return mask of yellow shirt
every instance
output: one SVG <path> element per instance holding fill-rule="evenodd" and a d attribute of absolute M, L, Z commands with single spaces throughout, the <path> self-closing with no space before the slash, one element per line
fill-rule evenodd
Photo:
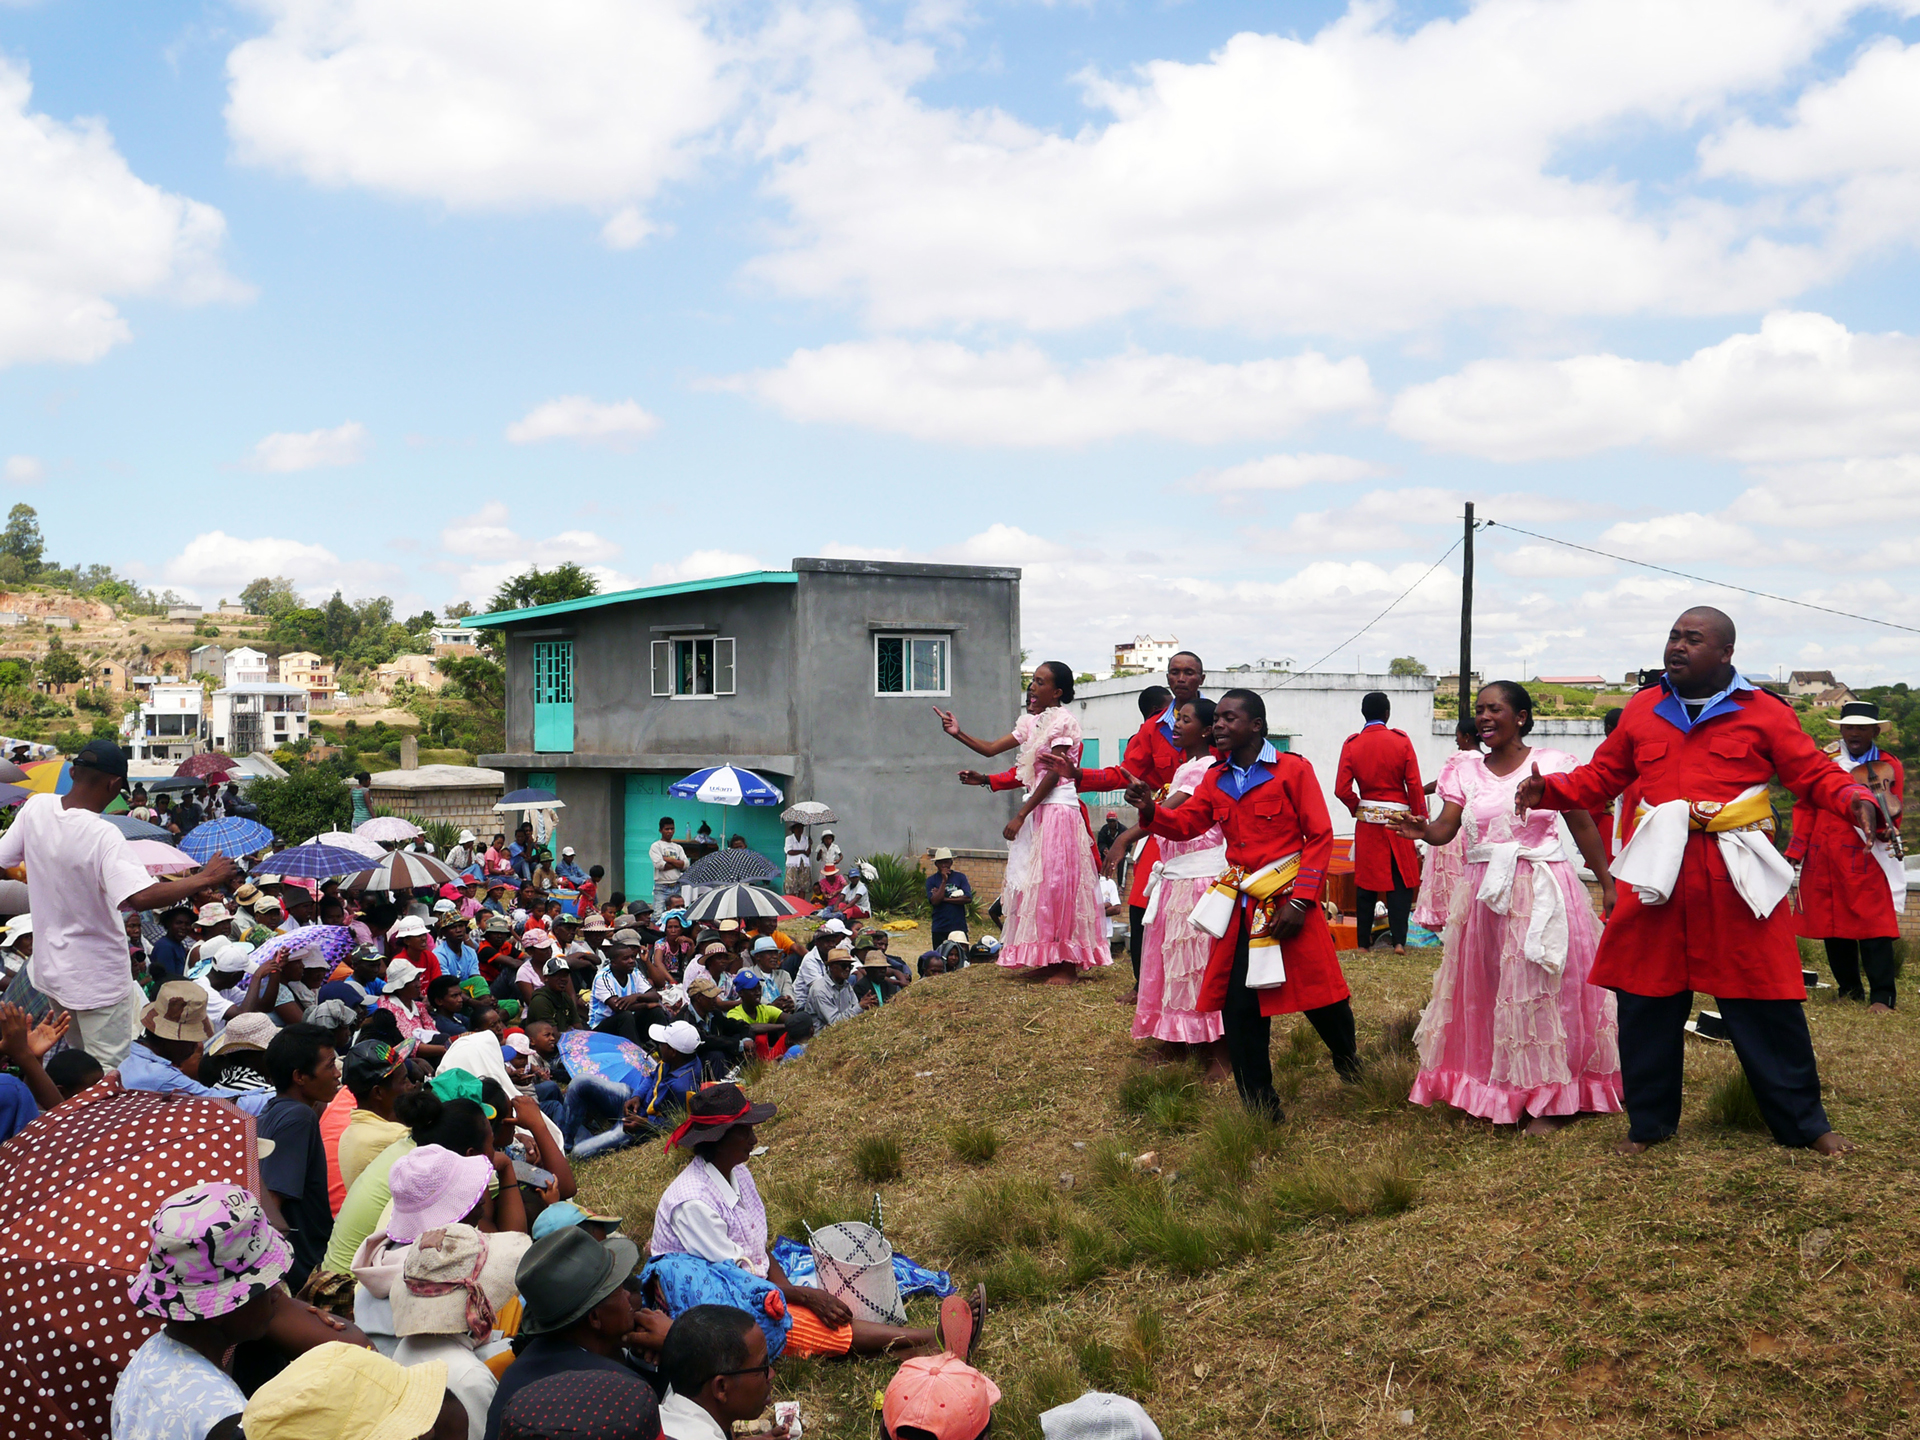
<path fill-rule="evenodd" d="M 391 1144 L 409 1134 L 408 1127 L 398 1122 L 386 1120 L 369 1110 L 357 1108 L 352 1111 L 339 1143 L 339 1162 L 344 1182 L 349 1189 L 369 1163 Z"/>

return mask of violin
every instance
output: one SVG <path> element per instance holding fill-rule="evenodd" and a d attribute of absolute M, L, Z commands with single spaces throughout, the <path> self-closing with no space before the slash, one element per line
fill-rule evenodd
<path fill-rule="evenodd" d="M 1893 787 L 1895 770 L 1892 761 L 1882 758 L 1860 764 L 1852 769 L 1850 778 L 1870 791 L 1886 823 L 1888 849 L 1895 859 L 1904 859 L 1905 849 L 1899 826 L 1903 805 L 1901 796 Z M 1841 742 L 1835 741 L 1829 748 L 1830 753 L 1840 754 Z"/>

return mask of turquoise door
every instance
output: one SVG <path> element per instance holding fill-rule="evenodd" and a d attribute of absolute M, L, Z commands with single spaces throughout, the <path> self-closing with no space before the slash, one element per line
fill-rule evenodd
<path fill-rule="evenodd" d="M 750 847 L 769 860 L 777 871 L 783 864 L 784 825 L 779 818 L 779 806 L 731 806 L 711 805 L 668 795 L 668 787 L 683 776 L 681 772 L 642 772 L 629 774 L 626 779 L 624 864 L 627 893 L 634 895 L 650 894 L 652 874 L 649 846 L 658 838 L 658 823 L 663 817 L 675 820 L 677 840 L 692 838 L 702 821 L 710 827 L 715 844 L 724 844 L 726 836 L 744 834 Z M 789 777 L 769 774 L 762 777 L 785 789 Z"/>
<path fill-rule="evenodd" d="M 574 750 L 573 683 L 573 642 L 564 640 L 536 642 L 534 648 L 533 710 L 534 714 L 534 750 L 540 753 L 570 753 Z"/>
<path fill-rule="evenodd" d="M 526 787 L 546 790 L 557 794 L 557 772 L 541 771 L 528 771 L 526 777 Z M 547 843 L 553 856 L 558 859 L 560 850 L 564 842 L 560 837 L 560 821 L 564 815 L 564 811 L 547 812 L 556 822 Z"/>

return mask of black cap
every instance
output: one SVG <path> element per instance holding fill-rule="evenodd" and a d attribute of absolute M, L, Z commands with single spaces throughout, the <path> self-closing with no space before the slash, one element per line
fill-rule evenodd
<path fill-rule="evenodd" d="M 93 769 L 123 781 L 128 775 L 128 761 L 123 751 L 111 741 L 95 739 L 88 742 L 72 758 L 69 764 Z"/>

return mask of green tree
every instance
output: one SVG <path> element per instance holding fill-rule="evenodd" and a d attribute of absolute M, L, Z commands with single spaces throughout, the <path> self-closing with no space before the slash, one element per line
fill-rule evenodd
<path fill-rule="evenodd" d="M 446 617 L 452 621 L 469 617 L 476 613 L 471 602 L 461 599 L 446 607 L 445 612 Z"/>
<path fill-rule="evenodd" d="M 64 685 L 76 683 L 83 677 L 84 670 L 79 660 L 63 647 L 57 634 L 51 640 L 48 654 L 39 662 L 38 668 L 41 679 L 53 685 Z"/>
<path fill-rule="evenodd" d="M 1391 660 L 1388 674 L 1395 676 L 1426 676 L 1429 672 L 1427 667 L 1415 657 L 1399 657 Z"/>
<path fill-rule="evenodd" d="M 250 612 L 277 618 L 282 614 L 298 607 L 298 598 L 292 582 L 285 577 L 262 577 L 254 580 L 242 589 L 240 599 Z"/>
<path fill-rule="evenodd" d="M 260 821 L 274 831 L 277 837 L 289 843 L 300 843 L 328 830 L 345 828 L 350 823 L 352 808 L 349 791 L 339 776 L 321 767 L 295 764 L 284 781 L 270 777 L 256 780 L 248 791 L 248 799 L 258 807 Z"/>
<path fill-rule="evenodd" d="M 33 575 L 39 567 L 44 550 L 44 541 L 34 507 L 18 502 L 11 508 L 4 530 L 0 532 L 0 554 L 11 555 L 19 560 L 27 577 Z"/>
<path fill-rule="evenodd" d="M 443 693 L 468 702 L 483 711 L 498 713 L 504 711 L 505 671 L 500 664 L 484 656 L 442 658 L 438 667 L 447 680 Z"/>
<path fill-rule="evenodd" d="M 489 613 L 553 604 L 594 595 L 600 591 L 598 581 L 575 562 L 567 561 L 546 572 L 536 566 L 504 583 L 490 601 Z"/>

